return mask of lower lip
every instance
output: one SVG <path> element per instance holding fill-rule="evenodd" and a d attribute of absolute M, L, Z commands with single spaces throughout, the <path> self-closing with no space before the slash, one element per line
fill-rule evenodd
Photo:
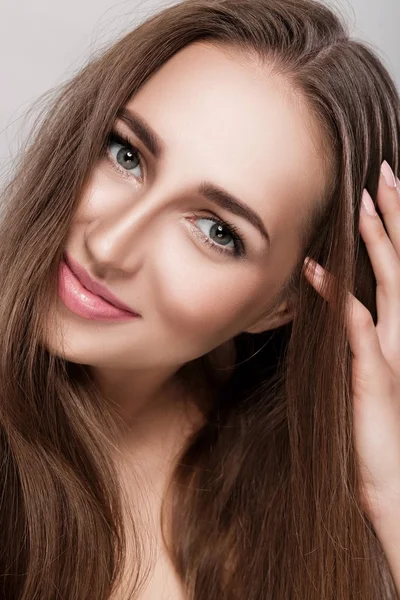
<path fill-rule="evenodd" d="M 65 306 L 74 313 L 84 318 L 91 320 L 117 321 L 138 318 L 139 315 L 121 309 L 116 307 L 100 297 L 94 294 L 85 288 L 83 286 L 63 259 L 59 269 L 59 284 L 58 288 L 60 297 Z"/>

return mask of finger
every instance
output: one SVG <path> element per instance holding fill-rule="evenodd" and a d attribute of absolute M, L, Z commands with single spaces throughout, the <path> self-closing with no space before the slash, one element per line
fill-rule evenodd
<path fill-rule="evenodd" d="M 382 221 L 376 211 L 372 199 L 367 190 L 364 190 L 362 199 L 359 224 L 360 232 L 366 245 L 377 283 L 388 292 L 398 292 L 400 277 L 400 260 L 391 240 L 386 231 Z"/>
<path fill-rule="evenodd" d="M 376 374 L 376 378 L 380 375 L 386 373 L 387 369 L 386 362 L 381 349 L 380 343 L 371 314 L 365 306 L 352 294 L 348 292 L 347 308 L 346 313 L 346 324 L 349 342 L 351 351 L 355 358 L 363 364 L 365 369 L 369 369 Z M 330 301 L 330 287 L 333 281 L 333 276 L 315 262 L 309 259 L 308 266 L 306 265 L 304 272 L 307 279 L 314 288 L 325 300 Z"/>
<path fill-rule="evenodd" d="M 394 176 L 393 172 L 388 163 L 384 161 L 381 168 L 381 173 L 377 195 L 377 203 L 382 214 L 384 223 L 390 239 L 398 256 L 400 257 L 400 180 Z"/>
<path fill-rule="evenodd" d="M 400 259 L 392 243 L 378 214 L 373 211 L 373 202 L 368 192 L 364 189 L 360 219 L 360 233 L 365 243 L 377 283 L 376 296 L 379 330 L 383 334 L 386 344 L 393 349 L 393 344 L 400 344 Z"/>
<path fill-rule="evenodd" d="M 348 292 L 348 298 L 346 320 L 349 341 L 352 354 L 362 365 L 366 373 L 370 368 L 375 378 L 381 373 L 386 372 L 386 361 L 383 355 L 378 334 L 370 312 L 355 296 Z"/>

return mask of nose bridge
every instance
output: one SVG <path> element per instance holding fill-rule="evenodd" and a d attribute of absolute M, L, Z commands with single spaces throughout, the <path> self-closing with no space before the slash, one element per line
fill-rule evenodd
<path fill-rule="evenodd" d="M 140 199 L 136 199 L 128 209 L 118 211 L 111 217 L 105 218 L 87 237 L 86 244 L 98 266 L 121 269 L 128 268 L 128 264 L 132 259 L 134 250 L 135 262 L 139 261 L 144 255 L 144 247 L 140 244 L 145 234 L 151 232 L 154 236 L 154 229 L 158 215 L 166 203 L 167 199 L 166 194 L 154 193 L 144 194 Z"/>

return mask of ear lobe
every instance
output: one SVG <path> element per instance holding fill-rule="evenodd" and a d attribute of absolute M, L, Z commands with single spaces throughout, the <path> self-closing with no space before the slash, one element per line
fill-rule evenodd
<path fill-rule="evenodd" d="M 288 306 L 286 301 L 282 308 L 279 308 L 272 313 L 274 314 L 265 315 L 259 319 L 252 325 L 250 327 L 246 328 L 245 332 L 254 334 L 259 333 L 270 330 L 275 329 L 288 323 L 293 320 L 296 311 L 294 306 Z"/>

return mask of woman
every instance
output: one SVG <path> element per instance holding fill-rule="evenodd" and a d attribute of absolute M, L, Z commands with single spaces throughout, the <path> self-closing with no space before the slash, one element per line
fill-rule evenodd
<path fill-rule="evenodd" d="M 319 600 L 395 598 L 400 586 L 400 510 L 397 499 L 400 469 L 399 310 L 400 202 L 394 174 L 399 174 L 400 103 L 396 88 L 384 66 L 365 44 L 350 39 L 343 23 L 328 8 L 310 0 L 188 0 L 157 13 L 92 60 L 63 87 L 36 128 L 4 194 L 0 236 L 1 439 L 2 469 L 1 596 L 8 599 L 240 599 Z M 323 267 L 321 278 L 303 264 L 307 256 Z"/>

